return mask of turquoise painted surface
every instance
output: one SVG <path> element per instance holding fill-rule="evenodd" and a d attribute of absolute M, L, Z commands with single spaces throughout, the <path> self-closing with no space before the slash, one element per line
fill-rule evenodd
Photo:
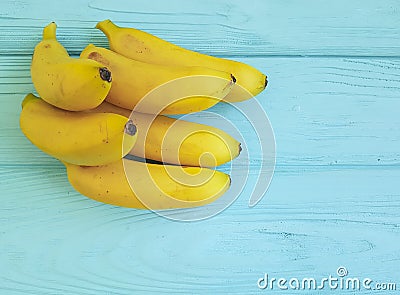
<path fill-rule="evenodd" d="M 259 289 L 256 281 L 266 273 L 271 277 L 296 278 L 313 277 L 317 280 L 336 273 L 338 266 L 347 267 L 349 277 L 370 278 L 376 283 L 395 282 L 400 290 L 399 262 L 400 258 L 400 168 L 400 5 L 398 1 L 215 1 L 188 2 L 177 1 L 67 1 L 22 1 L 1 1 L 0 27 L 0 294 L 260 294 L 270 292 L 286 294 L 346 294 L 352 291 L 330 289 L 302 291 Z M 248 62 L 268 74 L 270 82 L 268 89 L 257 97 L 271 120 L 277 142 L 277 167 L 270 188 L 262 201 L 254 208 L 247 208 L 249 193 L 246 189 L 232 206 L 214 218 L 192 223 L 172 222 L 149 212 L 126 209 L 97 203 L 76 193 L 68 183 L 63 166 L 31 145 L 19 131 L 18 116 L 23 95 L 33 90 L 29 75 L 31 53 L 44 25 L 53 20 L 59 24 L 59 39 L 72 54 L 77 54 L 90 42 L 106 46 L 106 39 L 92 27 L 103 18 L 110 18 L 121 25 L 134 26 L 191 49 Z M 399 292 L 362 289 L 355 294 L 395 294 Z M 255 154 L 249 167 L 255 172 L 261 155 Z M 236 119 L 237 125 L 247 139 L 246 122 Z M 222 105 L 214 109 L 230 118 L 234 116 Z M 197 118 L 207 123 L 207 116 L 200 113 Z"/>

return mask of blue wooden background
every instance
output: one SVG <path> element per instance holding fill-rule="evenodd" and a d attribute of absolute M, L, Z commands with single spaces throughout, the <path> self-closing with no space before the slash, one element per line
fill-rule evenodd
<path fill-rule="evenodd" d="M 400 115 L 400 2 L 395 0 L 372 1 L 364 0 L 344 1 L 306 0 L 188 1 L 116 1 L 102 0 L 70 1 L 1 1 L 0 13 L 0 294 L 259 294 L 273 292 L 290 295 L 290 291 L 258 289 L 256 280 L 265 274 L 278 278 L 324 277 L 335 274 L 339 266 L 345 266 L 352 277 L 369 278 L 382 283 L 395 282 L 400 290 Z M 142 29 L 190 49 L 247 62 L 268 74 L 270 83 L 267 90 L 257 97 L 268 115 L 275 132 L 277 147 L 277 166 L 270 188 L 262 201 L 255 208 L 248 208 L 248 192 L 244 191 L 237 201 L 221 214 L 203 221 L 187 223 L 171 221 L 149 212 L 115 207 L 94 202 L 75 192 L 68 182 L 62 164 L 37 150 L 20 132 L 18 122 L 21 100 L 25 94 L 34 90 L 30 79 L 29 68 L 33 48 L 40 39 L 42 27 L 52 20 L 59 24 L 58 37 L 70 53 L 76 55 L 90 42 L 107 47 L 107 41 L 100 31 L 93 29 L 96 22 L 110 17 L 117 24 Z M 302 291 L 304 294 L 347 293 L 343 290 Z M 394 291 L 374 291 L 362 289 L 355 294 L 395 294 Z M 217 111 L 224 112 L 224 106 L 216 106 Z M 245 126 L 244 122 L 237 121 L 239 129 Z"/>

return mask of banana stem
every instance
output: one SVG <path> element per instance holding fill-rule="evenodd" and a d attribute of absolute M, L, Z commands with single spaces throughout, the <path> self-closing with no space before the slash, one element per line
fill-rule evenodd
<path fill-rule="evenodd" d="M 100 30 L 108 37 L 112 30 L 114 30 L 119 27 L 118 26 L 114 24 L 111 20 L 108 19 L 97 23 L 96 28 Z"/>
<path fill-rule="evenodd" d="M 24 108 L 29 102 L 39 98 L 32 94 L 33 93 L 28 93 L 30 94 L 27 94 L 22 102 L 22 108 Z"/>
<path fill-rule="evenodd" d="M 50 39 L 56 39 L 56 30 L 57 26 L 55 22 L 51 22 L 50 24 L 46 26 L 43 30 L 43 40 Z"/>

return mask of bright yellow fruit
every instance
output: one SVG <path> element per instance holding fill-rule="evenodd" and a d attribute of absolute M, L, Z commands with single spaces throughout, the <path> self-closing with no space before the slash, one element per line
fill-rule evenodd
<path fill-rule="evenodd" d="M 35 48 L 32 60 L 31 69 L 32 80 L 36 90 L 43 100 L 55 106 L 66 110 L 75 111 L 87 110 L 98 106 L 105 98 L 111 87 L 111 72 L 100 63 L 92 60 L 71 58 L 63 46 L 56 40 L 56 24 L 53 22 L 44 28 L 43 33 L 43 39 Z"/>
<path fill-rule="evenodd" d="M 129 154 L 140 157 L 167 163 L 180 165 L 210 167 L 220 165 L 230 161 L 238 156 L 241 150 L 240 143 L 224 131 L 210 126 L 176 119 L 161 115 L 153 115 L 133 112 L 131 116 L 131 111 L 118 107 L 107 102 L 103 102 L 100 106 L 90 111 L 97 112 L 116 113 L 126 117 L 130 117 L 140 132 L 136 143 Z"/>
<path fill-rule="evenodd" d="M 223 100 L 229 102 L 234 102 L 246 100 L 258 94 L 266 88 L 267 84 L 267 77 L 257 69 L 247 64 L 235 61 L 211 56 L 188 50 L 173 44 L 148 33 L 132 28 L 125 28 L 119 27 L 109 20 L 105 20 L 98 23 L 96 27 L 102 31 L 107 36 L 111 50 L 130 58 L 139 61 L 157 64 L 176 66 L 201 66 L 231 73 L 238 81 L 233 89 Z"/>
<path fill-rule="evenodd" d="M 22 104 L 22 111 L 20 117 L 20 125 L 21 129 L 25 135 L 33 144 L 46 153 L 60 160 L 79 165 L 84 165 L 89 166 L 100 165 L 112 162 L 122 158 L 131 150 L 136 141 L 137 137 L 136 127 L 131 120 L 123 116 L 112 113 L 97 113 L 75 112 L 68 111 L 57 108 L 36 97 L 32 94 L 28 94 L 25 98 Z"/>
<path fill-rule="evenodd" d="M 214 105 L 227 95 L 234 86 L 235 79 L 230 73 L 202 67 L 170 66 L 152 64 L 133 60 L 107 49 L 95 46 L 91 44 L 81 52 L 81 57 L 95 60 L 107 66 L 111 71 L 113 75 L 113 84 L 106 100 L 118 106 L 132 110 L 134 109 L 143 113 L 182 114 L 200 111 L 208 108 Z M 148 95 L 144 100 L 141 99 Z"/>
<path fill-rule="evenodd" d="M 118 206 L 142 209 L 151 209 L 156 210 L 161 209 L 186 208 L 204 205 L 214 201 L 226 192 L 230 185 L 230 177 L 226 174 L 206 168 L 173 166 L 153 164 L 123 159 L 102 166 L 86 167 L 64 163 L 67 169 L 68 178 L 71 184 L 77 191 L 86 196 L 97 201 Z"/>

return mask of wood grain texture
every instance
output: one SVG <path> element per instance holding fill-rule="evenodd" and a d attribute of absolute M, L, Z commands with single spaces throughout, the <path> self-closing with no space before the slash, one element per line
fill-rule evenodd
<path fill-rule="evenodd" d="M 50 21 L 58 21 L 60 39 L 70 52 L 78 54 L 89 42 L 104 46 L 108 43 L 102 33 L 93 28 L 99 20 L 110 18 L 120 25 L 136 27 L 188 48 L 221 56 L 268 56 L 272 55 L 319 56 L 367 56 L 398 57 L 400 50 L 400 23 L 398 3 L 396 0 L 375 1 L 363 1 L 293 0 L 289 2 L 276 0 L 228 1 L 218 1 L 204 0 L 199 2 L 191 1 L 170 0 L 167 5 L 161 0 L 143 2 L 139 1 L 77 0 L 59 2 L 51 5 L 47 0 L 23 1 L 9 1 L 3 1 L 0 16 L 0 54 L 27 54 L 31 52 L 34 45 L 40 38 L 42 27 Z"/>
<path fill-rule="evenodd" d="M 364 59 L 339 58 L 335 59 L 317 58 L 243 58 L 239 59 L 255 66 L 270 75 L 270 86 L 256 98 L 267 113 L 275 133 L 277 149 L 277 165 L 375 165 L 400 165 L 400 118 L 398 114 L 398 102 L 400 87 L 400 60 Z M 26 93 L 34 91 L 29 75 L 30 57 L 18 57 L 11 59 L 0 56 L 0 120 L 1 136 L 7 140 L 0 140 L 0 164 L 15 165 L 53 163 L 54 161 L 33 147 L 20 131 L 18 125 L 18 119 L 21 102 Z M 245 143 L 251 148 L 253 143 L 257 140 L 249 127 L 250 122 L 231 106 L 220 104 L 209 110 L 216 113 L 223 114 L 226 119 L 232 121 L 242 135 Z M 203 112 L 189 117 L 189 119 L 207 124 L 213 124 L 212 117 Z M 254 152 L 250 157 L 253 165 L 257 165 L 260 155 Z M 244 102 L 239 107 L 243 108 L 250 102 Z M 249 117 L 254 122 L 255 118 L 250 112 Z M 9 154 L 19 155 L 14 157 Z"/>
<path fill-rule="evenodd" d="M 147 293 L 186 294 L 257 294 L 256 280 L 267 271 L 271 276 L 296 277 L 321 277 L 333 274 L 339 265 L 345 265 L 354 276 L 372 278 L 376 281 L 385 282 L 398 279 L 396 269 L 400 258 L 398 250 L 399 230 L 399 184 L 394 185 L 400 176 L 398 169 L 392 168 L 300 168 L 287 171 L 278 169 L 267 197 L 254 209 L 247 208 L 247 191 L 228 209 L 214 218 L 194 223 L 171 222 L 152 213 L 103 205 L 87 199 L 74 192 L 67 182 L 64 169 L 60 166 L 51 168 L 45 167 L 2 169 L 0 179 L 9 193 L 2 197 L 2 222 L 0 259 L 2 267 L 0 290 L 7 294 L 120 294 Z M 372 294 L 364 291 L 360 294 Z"/>
<path fill-rule="evenodd" d="M 400 220 L 400 102 L 400 4 L 396 1 L 299 1 L 177 1 L 109 1 L 101 0 L 56 2 L 19 0 L 0 3 L 0 294 L 97 294 L 260 294 L 265 293 L 298 294 L 303 291 L 259 290 L 256 281 L 267 272 L 272 277 L 298 278 L 311 277 L 320 278 L 335 274 L 338 266 L 345 266 L 352 277 L 369 278 L 382 283 L 395 282 L 400 290 L 399 264 Z M 270 188 L 262 201 L 254 208 L 247 208 L 251 187 L 247 186 L 231 206 L 213 218 L 192 223 L 174 222 L 150 212 L 115 207 L 95 202 L 75 192 L 68 182 L 63 165 L 35 148 L 19 131 L 18 118 L 25 93 L 34 91 L 29 72 L 31 54 L 45 24 L 54 20 L 59 24 L 58 37 L 71 53 L 77 55 L 89 42 L 106 46 L 106 38 L 93 28 L 96 22 L 109 17 L 120 25 L 134 26 L 191 49 L 220 56 L 229 56 L 257 67 L 269 76 L 269 87 L 257 99 L 267 114 L 275 132 L 277 151 L 277 167 Z M 211 109 L 232 121 L 250 153 L 249 160 L 242 155 L 234 161 L 234 172 L 243 171 L 249 161 L 249 183 L 254 182 L 263 156 L 257 148 L 259 144 L 247 120 L 234 108 L 220 104 Z M 204 112 L 189 117 L 194 121 L 217 125 L 212 115 Z M 309 292 L 313 294 L 354 294 L 343 290 L 332 291 L 327 289 Z M 394 292 L 361 290 L 355 294 L 398 294 Z M 223 165 L 220 170 L 229 172 L 229 165 Z M 240 106 L 246 108 L 248 101 Z"/>

